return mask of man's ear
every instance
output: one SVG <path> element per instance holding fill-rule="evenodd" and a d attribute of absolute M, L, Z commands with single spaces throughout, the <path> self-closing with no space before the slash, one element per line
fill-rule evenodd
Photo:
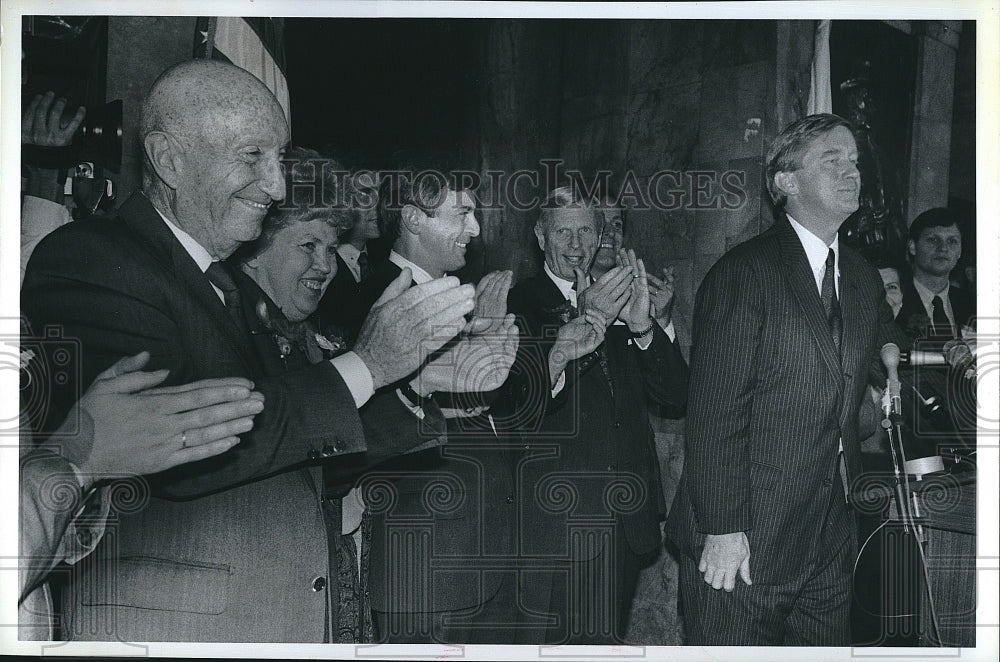
<path fill-rule="evenodd" d="M 153 131 L 146 135 L 143 142 L 144 151 L 158 178 L 167 186 L 172 189 L 177 189 L 183 166 L 183 148 L 174 136 L 162 131 Z"/>
<path fill-rule="evenodd" d="M 534 227 L 534 232 L 540 248 L 544 253 L 545 247 L 545 236 L 544 229 L 540 223 L 536 223 Z"/>
<path fill-rule="evenodd" d="M 915 259 L 916 248 L 915 241 L 911 239 L 907 243 L 907 253 L 911 260 Z"/>
<path fill-rule="evenodd" d="M 414 205 L 410 204 L 405 204 L 401 211 L 401 217 L 402 225 L 412 234 L 420 234 L 421 224 L 426 217 L 425 213 Z"/>
<path fill-rule="evenodd" d="M 794 172 L 780 171 L 774 174 L 774 181 L 776 188 L 787 196 L 798 195 L 798 182 Z"/>

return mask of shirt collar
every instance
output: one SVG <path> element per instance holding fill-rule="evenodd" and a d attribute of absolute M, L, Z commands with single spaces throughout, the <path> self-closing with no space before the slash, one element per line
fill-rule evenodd
<path fill-rule="evenodd" d="M 811 268 L 814 274 L 820 273 L 825 264 L 829 249 L 833 249 L 835 257 L 835 270 L 839 265 L 839 236 L 835 236 L 832 244 L 828 246 L 819 237 L 803 226 L 790 216 L 786 214 L 791 226 L 796 233 L 805 252 Z"/>
<path fill-rule="evenodd" d="M 942 291 L 938 292 L 932 292 L 923 284 L 914 277 L 912 281 L 917 293 L 927 311 L 933 311 L 932 301 L 935 296 L 940 297 L 945 308 L 950 308 L 950 299 L 949 295 L 950 289 L 950 283 L 946 285 Z"/>
<path fill-rule="evenodd" d="M 435 279 L 422 268 L 401 255 L 394 250 L 389 253 L 389 261 L 401 268 L 410 268 L 412 275 L 412 280 L 419 285 Z"/>
<path fill-rule="evenodd" d="M 337 246 L 338 255 L 342 258 L 344 262 L 352 273 L 355 281 L 360 283 L 360 273 L 359 258 L 361 254 L 360 250 L 352 244 L 348 243 L 343 243 Z"/>
<path fill-rule="evenodd" d="M 215 261 L 210 253 L 189 234 L 171 221 L 158 209 L 154 208 L 185 250 L 192 258 L 203 273 L 207 271 L 212 262 Z"/>
<path fill-rule="evenodd" d="M 564 299 L 571 301 L 575 305 L 577 291 L 573 290 L 574 282 L 563 278 L 555 274 L 549 267 L 547 263 L 544 263 L 543 269 L 546 274 L 558 288 Z"/>

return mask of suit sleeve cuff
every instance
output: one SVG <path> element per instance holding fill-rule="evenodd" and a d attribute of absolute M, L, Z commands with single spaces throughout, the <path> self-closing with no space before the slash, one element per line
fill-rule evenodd
<path fill-rule="evenodd" d="M 374 395 L 374 382 L 370 371 L 362 359 L 354 351 L 350 351 L 333 358 L 330 362 L 339 373 L 351 393 L 358 408 L 362 407 Z"/>
<path fill-rule="evenodd" d="M 551 395 L 554 399 L 564 388 L 566 384 L 566 374 L 564 370 L 560 375 L 556 383 L 551 390 Z"/>
<path fill-rule="evenodd" d="M 672 320 L 665 326 L 657 320 L 666 335 L 671 342 L 674 342 L 676 338 L 675 328 Z"/>

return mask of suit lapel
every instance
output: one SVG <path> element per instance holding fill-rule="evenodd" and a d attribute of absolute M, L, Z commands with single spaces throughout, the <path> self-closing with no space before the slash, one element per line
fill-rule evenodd
<path fill-rule="evenodd" d="M 216 326 L 229 341 L 243 362 L 250 368 L 253 354 L 250 338 L 238 328 L 205 275 L 169 229 L 149 200 L 140 193 L 135 193 L 122 206 L 120 214 L 133 231 L 153 247 L 153 253 L 164 257 L 165 264 L 180 288 L 196 301 L 213 320 Z"/>
<path fill-rule="evenodd" d="M 854 254 L 847 247 L 841 246 L 840 267 L 840 286 L 843 327 L 841 360 L 842 370 L 845 380 L 867 379 L 867 369 L 861 364 L 864 359 L 865 343 L 868 337 L 867 331 L 877 316 L 865 298 L 861 296 L 858 283 L 861 265 L 856 262 Z M 849 398 L 844 398 L 841 412 L 840 423 L 844 425 L 850 406 Z M 850 386 L 845 383 L 845 391 L 850 392 Z"/>
<path fill-rule="evenodd" d="M 837 349 L 830 334 L 828 323 L 809 263 L 800 241 L 788 221 L 783 219 L 776 224 L 776 231 L 787 280 L 791 291 L 800 308 L 803 317 L 831 374 L 837 378 L 837 383 L 840 384 L 841 363 Z M 842 303 L 842 309 L 846 306 Z"/>

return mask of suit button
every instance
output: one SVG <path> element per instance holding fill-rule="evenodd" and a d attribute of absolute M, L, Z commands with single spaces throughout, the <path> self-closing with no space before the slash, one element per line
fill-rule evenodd
<path fill-rule="evenodd" d="M 322 457 L 329 457 L 337 453 L 337 449 L 336 445 L 327 444 L 323 447 L 322 452 Z"/>
<path fill-rule="evenodd" d="M 614 425 L 615 429 L 619 429 L 621 428 L 621 424 L 620 421 L 615 421 Z"/>
<path fill-rule="evenodd" d="M 321 455 L 320 452 L 314 449 L 312 449 L 308 452 L 307 456 L 309 460 L 315 460 L 320 459 Z"/>
<path fill-rule="evenodd" d="M 825 479 L 824 478 L 823 483 L 824 488 L 828 488 L 832 486 L 832 480 L 830 479 Z"/>
<path fill-rule="evenodd" d="M 607 466 L 606 470 L 609 472 L 616 472 L 617 470 L 617 465 L 615 464 L 611 464 Z"/>
<path fill-rule="evenodd" d="M 513 496 L 507 496 L 505 500 L 507 504 L 513 504 L 515 499 L 514 498 Z"/>
<path fill-rule="evenodd" d="M 327 580 L 324 576 L 319 576 L 314 579 L 311 587 L 314 592 L 318 592 L 323 591 L 326 587 Z"/>

